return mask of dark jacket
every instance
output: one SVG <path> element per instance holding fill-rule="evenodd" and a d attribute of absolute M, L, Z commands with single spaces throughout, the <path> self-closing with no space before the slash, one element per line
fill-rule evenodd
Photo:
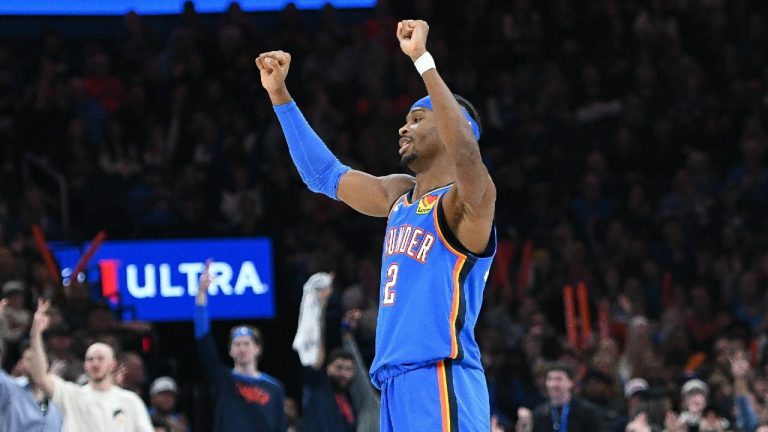
<path fill-rule="evenodd" d="M 576 397 L 572 397 L 567 422 L 567 432 L 609 432 L 609 427 L 603 423 L 597 407 L 586 400 Z M 547 402 L 538 406 L 534 411 L 533 428 L 533 432 L 554 432 L 551 403 Z"/>

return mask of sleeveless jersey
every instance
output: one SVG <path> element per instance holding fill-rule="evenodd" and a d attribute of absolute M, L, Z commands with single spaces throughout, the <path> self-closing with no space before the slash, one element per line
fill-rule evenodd
<path fill-rule="evenodd" d="M 376 334 L 376 352 L 370 373 L 375 386 L 390 376 L 420 367 L 439 360 L 452 359 L 467 366 L 482 369 L 479 350 L 474 337 L 474 327 L 482 304 L 484 287 L 496 248 L 495 225 L 485 253 L 480 256 L 474 255 L 461 246 L 449 229 L 442 208 L 442 197 L 451 189 L 450 185 L 430 191 L 413 204 L 408 198 L 412 191 L 403 195 L 395 201 L 389 215 L 383 248 L 378 320 Z"/>

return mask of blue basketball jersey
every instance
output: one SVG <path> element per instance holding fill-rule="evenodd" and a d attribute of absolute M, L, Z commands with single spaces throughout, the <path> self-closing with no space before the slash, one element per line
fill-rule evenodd
<path fill-rule="evenodd" d="M 449 185 L 429 192 L 415 202 L 410 201 L 408 192 L 395 201 L 389 215 L 383 250 L 378 318 L 376 336 L 376 353 L 370 372 L 374 385 L 380 388 L 381 382 L 391 376 L 445 359 L 451 359 L 466 366 L 481 369 L 480 354 L 474 335 L 474 327 L 482 304 L 484 287 L 496 248 L 495 225 L 485 253 L 478 257 L 461 246 L 449 229 L 442 208 L 442 197 L 451 189 Z"/>

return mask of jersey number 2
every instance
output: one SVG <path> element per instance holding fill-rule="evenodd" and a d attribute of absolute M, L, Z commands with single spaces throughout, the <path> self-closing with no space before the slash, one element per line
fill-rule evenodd
<path fill-rule="evenodd" d="M 392 263 L 387 269 L 387 280 L 384 286 L 384 296 L 382 302 L 383 306 L 390 306 L 394 304 L 395 300 L 396 292 L 394 288 L 396 284 L 397 280 L 399 267 L 397 263 Z"/>

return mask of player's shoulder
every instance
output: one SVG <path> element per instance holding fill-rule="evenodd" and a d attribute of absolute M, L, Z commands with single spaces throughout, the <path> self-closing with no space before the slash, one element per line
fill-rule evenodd
<path fill-rule="evenodd" d="M 395 199 L 399 197 L 415 187 L 416 183 L 415 177 L 405 174 L 392 174 L 385 176 L 379 178 L 386 183 L 388 192 L 391 194 L 393 199 Z"/>
<path fill-rule="evenodd" d="M 412 176 L 405 174 L 393 174 L 379 178 L 384 182 L 388 201 L 389 201 L 389 207 L 390 213 L 399 200 L 413 190 L 416 184 L 416 179 Z"/>

